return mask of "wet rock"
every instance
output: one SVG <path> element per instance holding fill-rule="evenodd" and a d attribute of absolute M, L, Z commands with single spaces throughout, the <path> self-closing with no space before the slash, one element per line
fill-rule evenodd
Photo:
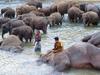
<path fill-rule="evenodd" d="M 1 50 L 9 51 L 14 52 L 19 52 L 23 51 L 22 44 L 22 43 L 18 37 L 14 35 L 12 35 L 8 36 L 6 39 L 5 38 L 1 44 L 0 49 Z"/>

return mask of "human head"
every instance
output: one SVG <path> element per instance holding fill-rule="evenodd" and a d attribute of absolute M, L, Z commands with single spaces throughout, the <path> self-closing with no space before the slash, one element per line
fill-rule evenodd
<path fill-rule="evenodd" d="M 59 37 L 56 37 L 54 38 L 56 42 L 57 41 L 59 40 Z"/>
<path fill-rule="evenodd" d="M 39 34 L 40 32 L 40 30 L 36 30 L 36 34 Z"/>

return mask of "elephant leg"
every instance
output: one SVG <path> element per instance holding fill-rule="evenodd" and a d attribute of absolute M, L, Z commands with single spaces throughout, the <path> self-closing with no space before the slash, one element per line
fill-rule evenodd
<path fill-rule="evenodd" d="M 19 36 L 19 38 L 23 43 L 23 37 Z"/>
<path fill-rule="evenodd" d="M 91 24 L 92 23 L 87 23 L 87 26 L 90 26 Z"/>
<path fill-rule="evenodd" d="M 77 16 L 74 16 L 74 22 L 77 23 Z"/>
<path fill-rule="evenodd" d="M 33 28 L 33 34 L 35 29 L 36 28 Z"/>
<path fill-rule="evenodd" d="M 50 27 L 52 27 L 52 22 L 49 23 Z"/>
<path fill-rule="evenodd" d="M 59 23 L 60 23 L 61 26 L 62 24 L 62 20 L 61 19 Z"/>
<path fill-rule="evenodd" d="M 52 25 L 55 26 L 55 22 L 53 21 L 52 20 Z"/>
<path fill-rule="evenodd" d="M 28 43 L 28 38 L 25 38 L 25 42 Z"/>
<path fill-rule="evenodd" d="M 23 36 L 25 40 L 25 43 L 28 43 L 29 36 Z"/>
<path fill-rule="evenodd" d="M 43 34 L 47 34 L 47 27 L 44 27 L 42 31 L 45 33 Z"/>
<path fill-rule="evenodd" d="M 92 24 L 97 26 L 98 22 L 96 22 L 92 23 Z"/>
<path fill-rule="evenodd" d="M 32 38 L 30 38 L 30 43 L 32 40 Z"/>
<path fill-rule="evenodd" d="M 47 31 L 43 29 L 44 30 L 42 30 L 45 35 L 47 33 Z"/>
<path fill-rule="evenodd" d="M 88 21 L 86 19 L 84 22 L 84 26 L 87 27 L 88 27 Z"/>

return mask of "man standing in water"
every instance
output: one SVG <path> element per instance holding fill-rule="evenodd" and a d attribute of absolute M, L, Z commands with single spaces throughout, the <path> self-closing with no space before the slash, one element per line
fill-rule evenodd
<path fill-rule="evenodd" d="M 40 30 L 36 30 L 35 35 L 35 40 L 33 45 L 35 45 L 35 51 L 39 51 L 40 53 L 41 49 L 41 42 L 40 44 L 41 39 L 41 35 Z"/>

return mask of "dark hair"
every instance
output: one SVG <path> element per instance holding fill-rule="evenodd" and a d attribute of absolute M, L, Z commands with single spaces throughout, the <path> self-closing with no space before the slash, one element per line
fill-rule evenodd
<path fill-rule="evenodd" d="M 59 40 L 59 38 L 57 37 L 53 38 L 56 40 Z"/>

